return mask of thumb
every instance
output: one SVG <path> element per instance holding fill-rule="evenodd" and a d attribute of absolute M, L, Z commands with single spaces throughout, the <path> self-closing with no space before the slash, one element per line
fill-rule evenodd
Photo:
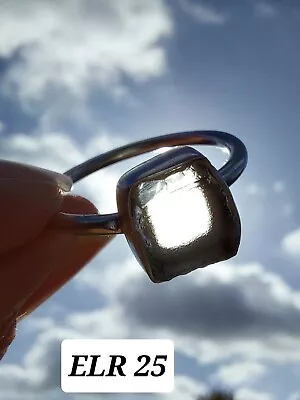
<path fill-rule="evenodd" d="M 60 209 L 62 202 L 62 191 L 69 191 L 73 183 L 69 177 L 50 171 L 27 165 L 6 161 L 0 161 L 0 191 L 1 195 L 0 202 L 0 254 L 7 252 L 24 245 L 39 235 L 42 231 L 52 216 Z"/>

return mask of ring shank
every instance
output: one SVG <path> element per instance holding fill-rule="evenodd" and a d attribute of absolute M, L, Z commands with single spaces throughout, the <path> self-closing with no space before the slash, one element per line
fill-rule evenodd
<path fill-rule="evenodd" d="M 64 174 L 69 176 L 75 183 L 103 168 L 124 160 L 156 150 L 163 147 L 169 147 L 185 145 L 212 145 L 229 149 L 229 159 L 219 171 L 220 176 L 224 179 L 228 186 L 232 185 L 240 176 L 246 167 L 248 159 L 247 149 L 243 143 L 236 137 L 226 132 L 205 130 L 206 131 L 195 131 L 175 133 L 142 140 L 117 148 L 97 156 L 87 161 L 68 170 Z M 73 229 L 81 235 L 105 235 L 122 233 L 119 224 L 118 213 L 102 215 L 95 214 L 84 215 L 60 213 L 53 222 L 55 227 Z"/>

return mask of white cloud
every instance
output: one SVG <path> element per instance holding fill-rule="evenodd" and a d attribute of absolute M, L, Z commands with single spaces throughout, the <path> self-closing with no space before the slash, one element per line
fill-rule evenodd
<path fill-rule="evenodd" d="M 289 256 L 297 260 L 300 260 L 300 228 L 286 234 L 282 241 L 282 247 L 285 253 Z"/>
<path fill-rule="evenodd" d="M 237 362 L 221 366 L 214 375 L 213 378 L 225 385 L 233 387 L 238 386 L 245 383 L 246 384 L 252 383 L 259 378 L 266 374 L 267 369 L 264 365 L 254 362 Z"/>
<path fill-rule="evenodd" d="M 86 155 L 89 157 L 93 157 L 97 155 L 123 145 L 125 144 L 123 138 L 117 136 L 110 133 L 103 132 L 103 133 L 94 137 L 87 142 L 86 149 Z"/>
<path fill-rule="evenodd" d="M 259 1 L 261 2 L 256 3 L 254 7 L 254 11 L 257 16 L 259 17 L 268 18 L 276 16 L 277 12 L 277 10 L 274 6 L 274 5 L 264 1 Z"/>
<path fill-rule="evenodd" d="M 252 389 L 242 388 L 244 389 L 239 389 L 235 394 L 235 399 L 238 400 L 273 400 L 274 398 L 270 393 L 264 392 L 260 392 Z"/>
<path fill-rule="evenodd" d="M 200 1 L 196 2 L 192 2 L 189 0 L 180 0 L 180 4 L 182 8 L 182 10 L 188 14 L 193 18 L 199 22 L 203 24 L 224 25 L 228 20 L 228 15 L 226 15 L 210 5 L 205 4 Z"/>
<path fill-rule="evenodd" d="M 28 135 L 20 133 L 21 134 L 15 134 L 9 137 L 2 137 L 0 151 L 3 158 L 20 162 L 27 163 L 54 170 L 61 172 L 70 167 L 84 161 L 84 153 L 72 138 L 62 133 L 54 133 L 39 135 Z"/>
<path fill-rule="evenodd" d="M 6 83 L 13 93 L 17 90 L 21 98 L 38 100 L 45 94 L 55 93 L 56 88 L 64 87 L 75 96 L 83 97 L 89 84 L 98 85 L 109 92 L 116 91 L 117 96 L 125 92 L 121 81 L 123 73 L 138 82 L 162 75 L 167 67 L 163 45 L 159 43 L 160 39 L 171 36 L 173 27 L 168 9 L 163 0 L 113 0 L 109 2 L 102 0 L 92 0 L 88 2 L 81 0 L 64 0 L 60 1 L 42 0 L 29 0 L 21 3 L 17 0 L 0 3 L 0 23 L 1 27 L 0 48 L 0 56 L 10 57 L 19 52 L 20 60 L 13 63 L 8 73 Z"/>
<path fill-rule="evenodd" d="M 113 253 L 106 257 L 108 260 L 107 264 L 100 268 L 97 260 L 92 261 L 88 269 L 83 270 L 75 279 L 75 281 L 79 288 L 89 288 L 99 292 L 109 299 L 113 299 L 116 293 L 121 289 L 123 285 L 128 283 L 131 279 L 143 274 L 142 268 L 135 262 L 124 237 L 122 237 L 116 245 L 118 249 L 118 253 L 110 247 L 106 247 L 103 252 Z M 120 263 L 122 263 L 121 271 L 120 268 Z M 115 243 L 118 239 L 120 238 L 116 238 Z"/>

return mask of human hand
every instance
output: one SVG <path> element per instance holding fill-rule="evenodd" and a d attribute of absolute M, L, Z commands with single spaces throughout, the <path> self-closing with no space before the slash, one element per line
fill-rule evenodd
<path fill-rule="evenodd" d="M 55 230 L 47 228 L 48 222 L 60 212 L 75 213 L 97 213 L 96 207 L 84 198 L 63 193 L 69 190 L 72 183 L 66 176 L 30 166 L 6 161 L 0 161 L 0 312 L 0 360 L 15 337 L 16 322 L 19 318 L 31 312 L 75 275 L 97 252 L 107 244 L 112 236 L 92 236 L 88 237 L 78 236 L 74 232 L 65 230 Z"/>

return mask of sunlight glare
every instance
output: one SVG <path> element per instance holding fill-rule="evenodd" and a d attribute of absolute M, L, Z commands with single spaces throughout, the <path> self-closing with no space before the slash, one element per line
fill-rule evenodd
<path fill-rule="evenodd" d="M 211 226 L 211 215 L 210 208 L 202 188 L 197 181 L 197 174 L 193 169 L 188 169 L 174 174 L 163 180 L 152 181 L 147 183 L 148 189 L 151 183 L 151 198 L 143 205 L 147 208 L 147 213 L 151 221 L 156 239 L 159 245 L 166 248 L 175 248 L 180 246 L 187 245 L 199 237 L 207 234 Z"/>

